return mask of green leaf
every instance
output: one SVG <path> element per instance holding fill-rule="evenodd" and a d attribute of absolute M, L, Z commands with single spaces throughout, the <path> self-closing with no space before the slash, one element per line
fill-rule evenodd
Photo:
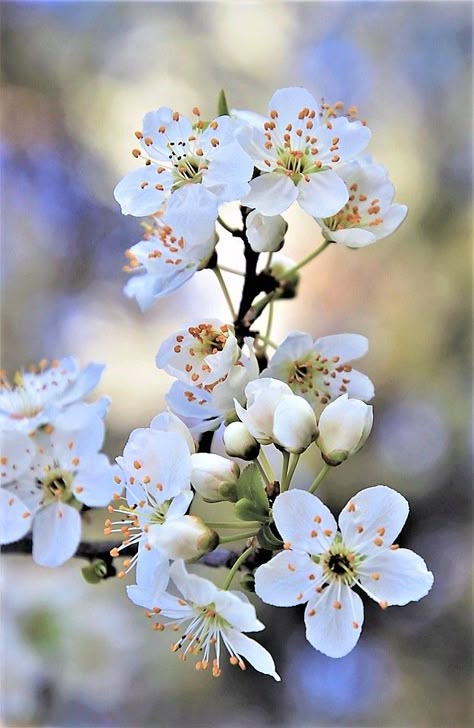
<path fill-rule="evenodd" d="M 258 469 L 253 462 L 242 471 L 237 484 L 237 493 L 239 498 L 246 498 L 253 502 L 261 511 L 268 512 L 269 508 L 269 504 L 268 499 L 263 482 Z"/>
<path fill-rule="evenodd" d="M 226 97 L 225 90 L 221 89 L 218 97 L 217 108 L 217 115 L 220 116 L 224 115 L 229 116 L 229 110 Z"/>
<path fill-rule="evenodd" d="M 259 544 L 262 548 L 273 551 L 277 549 L 281 549 L 283 547 L 283 543 L 273 532 L 271 528 L 268 524 L 264 524 L 258 533 L 257 537 Z"/>
<path fill-rule="evenodd" d="M 266 520 L 268 516 L 268 511 L 258 506 L 259 505 L 247 498 L 242 498 L 234 505 L 234 512 L 238 518 L 244 521 L 257 521 L 262 522 Z"/>

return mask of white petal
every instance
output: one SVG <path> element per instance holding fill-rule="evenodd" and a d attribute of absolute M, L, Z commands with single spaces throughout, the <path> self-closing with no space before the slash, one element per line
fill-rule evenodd
<path fill-rule="evenodd" d="M 334 215 L 344 206 L 348 198 L 348 192 L 346 186 L 337 173 L 329 169 L 318 172 L 308 175 L 308 180 L 302 179 L 297 186 L 298 202 L 304 210 L 314 217 L 322 218 Z"/>
<path fill-rule="evenodd" d="M 344 245 L 347 247 L 356 249 L 367 246 L 376 242 L 379 236 L 376 236 L 374 232 L 362 228 L 354 227 L 350 228 L 337 230 L 333 232 L 329 232 L 329 239 L 336 243 Z"/>
<path fill-rule="evenodd" d="M 429 592 L 433 583 L 433 574 L 429 572 L 423 559 L 411 550 L 405 549 L 385 549 L 371 557 L 361 564 L 360 569 L 363 573 L 360 577 L 361 585 L 371 597 L 378 601 L 385 601 L 389 605 L 404 605 L 412 601 L 418 601 Z"/>
<path fill-rule="evenodd" d="M 314 588 L 320 584 L 322 572 L 321 567 L 313 562 L 309 555 L 296 551 L 286 550 L 279 553 L 268 562 L 259 567 L 255 573 L 255 592 L 265 603 L 277 606 L 286 607 L 304 603 L 314 594 Z"/>
<path fill-rule="evenodd" d="M 70 404 L 80 399 L 90 392 L 98 383 L 104 370 L 105 364 L 91 363 L 82 370 L 77 378 L 72 385 L 67 388 L 60 398 L 61 405 Z"/>
<path fill-rule="evenodd" d="M 32 515 L 30 510 L 22 500 L 15 494 L 9 490 L 2 488 L 0 491 L 0 544 L 7 544 L 21 539 L 28 531 L 31 525 L 32 519 Z"/>
<path fill-rule="evenodd" d="M 199 244 L 208 243 L 213 237 L 215 223 L 217 216 L 217 197 L 202 184 L 188 184 L 178 189 L 171 196 L 168 202 L 163 222 L 171 227 L 176 237 L 183 237 L 185 244 L 183 253 L 188 253 L 190 247 Z M 213 252 L 211 247 L 209 255 Z"/>
<path fill-rule="evenodd" d="M 363 603 L 359 596 L 348 587 L 334 582 L 322 592 L 318 599 L 308 602 L 305 613 L 306 637 L 313 647 L 329 657 L 338 658 L 346 655 L 355 647 L 360 635 L 364 617 Z"/>
<path fill-rule="evenodd" d="M 294 364 L 292 363 L 306 356 L 310 353 L 313 346 L 313 340 L 311 335 L 304 332 L 296 331 L 290 333 L 279 346 L 276 350 L 270 362 L 270 370 L 279 365 L 285 365 L 289 363 Z"/>
<path fill-rule="evenodd" d="M 214 599 L 214 603 L 218 614 L 222 616 L 228 623 L 237 629 L 243 631 L 258 631 L 262 628 L 261 624 L 257 618 L 255 608 L 248 600 L 243 600 L 240 595 L 227 591 L 219 590 Z"/>
<path fill-rule="evenodd" d="M 384 546 L 390 546 L 398 535 L 406 521 L 409 511 L 408 501 L 401 495 L 389 487 L 379 485 L 362 490 L 353 497 L 343 509 L 339 517 L 339 524 L 346 546 L 355 552 L 366 555 L 371 555 Z"/>
<path fill-rule="evenodd" d="M 329 359 L 335 356 L 340 356 L 340 363 L 345 363 L 361 357 L 367 353 L 368 347 L 368 339 L 364 336 L 356 334 L 338 334 L 319 338 L 314 344 L 314 352 Z"/>
<path fill-rule="evenodd" d="M 217 587 L 210 581 L 197 575 L 188 573 L 182 560 L 175 560 L 170 568 L 170 575 L 173 581 L 176 585 L 185 599 L 195 604 L 205 606 L 212 603 L 218 591 Z"/>
<path fill-rule="evenodd" d="M 161 191 L 156 189 L 155 185 L 159 183 L 164 186 L 164 178 L 166 173 L 159 175 L 157 173 L 157 167 L 154 165 L 146 165 L 126 175 L 116 186 L 114 192 L 114 196 L 116 200 L 120 205 L 124 215 L 130 214 L 136 216 L 144 216 L 152 214 L 159 209 L 164 199 L 165 191 Z"/>
<path fill-rule="evenodd" d="M 273 440 L 290 452 L 295 453 L 301 453 L 309 447 L 316 437 L 317 431 L 317 423 L 315 414 L 310 404 L 300 396 L 292 395 L 282 399 L 275 409 L 273 428 Z"/>
<path fill-rule="evenodd" d="M 59 566 L 73 556 L 80 541 L 81 531 L 81 520 L 78 510 L 65 504 L 59 502 L 42 508 L 35 516 L 33 524 L 33 560 L 42 566 L 53 567 Z"/>
<path fill-rule="evenodd" d="M 294 489 L 281 494 L 276 498 L 273 508 L 273 515 L 275 523 L 282 538 L 293 549 L 300 550 L 313 555 L 319 554 L 327 550 L 332 543 L 337 531 L 337 524 L 329 509 L 315 496 L 305 491 Z"/>
<path fill-rule="evenodd" d="M 399 227 L 406 217 L 408 210 L 407 205 L 397 204 L 393 204 L 383 215 L 383 222 L 372 228 L 378 240 L 386 237 L 395 231 Z"/>
<path fill-rule="evenodd" d="M 284 174 L 274 173 L 265 173 L 250 181 L 251 190 L 246 196 L 241 199 L 241 203 L 249 207 L 256 208 L 262 215 L 271 216 L 280 214 L 286 210 L 298 198 L 298 189 L 291 179 Z"/>
<path fill-rule="evenodd" d="M 88 468 L 83 470 L 79 470 L 74 480 L 72 489 L 77 500 L 89 506 L 98 507 L 107 505 L 111 500 L 113 495 L 117 490 L 117 484 L 114 480 L 114 476 L 120 472 L 118 468 L 110 465 L 106 456 L 100 453 L 93 461 L 94 467 L 91 462 L 87 462 Z"/>
<path fill-rule="evenodd" d="M 344 377 L 351 380 L 346 386 L 348 396 L 352 398 L 356 398 L 366 402 L 370 401 L 374 396 L 374 386 L 371 380 L 364 374 L 356 370 L 353 370 Z"/>
<path fill-rule="evenodd" d="M 330 160 L 334 153 L 330 149 L 334 136 L 339 137 L 337 154 L 341 159 L 340 163 L 341 168 L 343 162 L 359 154 L 364 150 L 370 140 L 371 134 L 369 128 L 358 121 L 349 122 L 346 118 L 341 116 L 335 119 L 331 120 L 331 129 L 324 125 L 321 126 L 314 132 L 318 139 L 318 147 L 322 150 L 319 158 L 328 162 L 334 165 Z"/>
<path fill-rule="evenodd" d="M 0 431 L 0 454 L 1 458 L 0 473 L 0 485 L 3 486 L 8 483 L 17 480 L 28 467 L 32 461 L 34 445 L 28 435 L 22 432 L 15 430 Z"/>
<path fill-rule="evenodd" d="M 153 597 L 153 601 L 166 590 L 169 580 L 169 561 L 165 553 L 155 549 L 145 548 L 143 543 L 143 547 L 139 549 L 136 571 L 136 581 L 138 586 L 150 592 Z"/>
<path fill-rule="evenodd" d="M 221 202 L 228 202 L 236 200 L 247 194 L 249 190 L 249 183 L 253 170 L 253 163 L 251 159 L 238 143 L 234 142 L 223 146 L 209 164 L 209 168 L 203 179 L 203 183 L 217 198 Z"/>
<path fill-rule="evenodd" d="M 169 411 L 165 411 L 153 418 L 150 424 L 150 428 L 152 429 L 169 432 L 176 432 L 182 435 L 187 443 L 191 455 L 195 452 L 195 444 L 192 436 L 188 428 L 181 419 Z"/>
<path fill-rule="evenodd" d="M 230 629 L 223 629 L 222 633 L 228 643 L 231 647 L 234 653 L 247 659 L 250 664 L 258 671 L 271 676 L 277 681 L 281 680 L 275 669 L 274 661 L 269 652 L 254 640 L 236 630 Z"/>
<path fill-rule="evenodd" d="M 289 122 L 294 126 L 298 121 L 298 115 L 300 111 L 306 108 L 318 112 L 319 105 L 311 94 L 304 87 L 288 87 L 277 90 L 270 99 L 268 106 L 268 115 L 272 110 L 277 110 L 278 116 L 275 120 L 279 128 L 284 129 Z"/>

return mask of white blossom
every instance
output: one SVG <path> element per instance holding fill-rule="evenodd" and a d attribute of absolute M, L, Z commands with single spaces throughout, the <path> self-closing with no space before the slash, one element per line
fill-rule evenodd
<path fill-rule="evenodd" d="M 240 471 L 238 464 L 226 458 L 216 454 L 206 453 L 196 453 L 191 456 L 192 462 L 191 484 L 198 493 L 206 500 L 212 502 L 217 502 L 229 499 L 224 495 L 231 489 L 236 486 Z"/>
<path fill-rule="evenodd" d="M 248 337 L 244 341 L 245 345 L 238 360 L 232 367 L 226 377 L 215 385 L 211 386 L 197 387 L 178 381 L 172 385 L 166 397 L 167 403 L 171 411 L 175 414 L 187 425 L 194 436 L 207 431 L 216 430 L 222 422 L 232 422 L 236 417 L 234 400 L 245 403 L 245 388 L 249 382 L 257 378 L 259 373 L 258 364 L 252 345 L 254 340 Z"/>
<path fill-rule="evenodd" d="M 348 199 L 347 187 L 336 171 L 341 164 L 352 159 L 365 148 L 370 138 L 370 130 L 359 121 L 350 121 L 343 116 L 333 119 L 321 118 L 318 104 L 309 92 L 303 88 L 286 88 L 276 91 L 269 102 L 268 115 L 259 129 L 253 125 L 254 121 L 238 133 L 239 140 L 251 157 L 260 174 L 250 181 L 251 192 L 242 199 L 243 204 L 257 209 L 261 214 L 270 216 L 282 213 L 296 200 L 313 217 L 325 217 L 337 213 Z"/>
<path fill-rule="evenodd" d="M 91 363 L 82 370 L 73 357 L 65 357 L 58 360 L 52 360 L 49 367 L 47 360 L 42 360 L 38 366 L 27 372 L 22 371 L 15 374 L 13 386 L 4 376 L 0 376 L 0 429 L 17 429 L 28 433 L 46 424 L 53 422 L 54 418 L 71 405 L 83 399 L 97 384 L 105 366 L 101 364 Z M 102 398 L 95 403 L 98 415 L 104 416 L 109 402 L 108 398 Z"/>
<path fill-rule="evenodd" d="M 168 580 L 169 554 L 161 547 L 154 547 L 158 540 L 155 533 L 169 520 L 181 518 L 185 515 L 193 497 L 190 486 L 191 464 L 191 454 L 188 440 L 168 422 L 155 422 L 155 428 L 138 428 L 131 433 L 122 455 L 116 459 L 122 473 L 116 477 L 117 486 L 125 489 L 125 496 L 115 495 L 115 507 L 109 506 L 109 513 L 117 513 L 122 517 L 117 521 L 106 520 L 104 534 L 120 533 L 123 542 L 110 553 L 117 557 L 124 548 L 136 544 L 137 552 L 132 558 L 125 561 L 123 575 L 143 562 L 142 570 L 148 574 L 157 572 L 160 576 L 160 582 L 165 590 Z M 156 425 L 169 428 L 168 430 L 156 429 Z"/>
<path fill-rule="evenodd" d="M 148 542 L 153 548 L 164 552 L 171 560 L 180 559 L 188 560 L 194 559 L 216 548 L 219 542 L 219 535 L 207 526 L 201 518 L 193 515 L 185 515 L 175 518 L 168 518 L 157 528 L 150 528 L 148 536 Z"/>
<path fill-rule="evenodd" d="M 284 542 L 284 550 L 256 570 L 255 578 L 255 591 L 265 602 L 278 606 L 289 606 L 307 603 L 304 616 L 307 640 L 318 650 L 331 657 L 342 657 L 352 650 L 359 638 L 364 616 L 362 599 L 351 589 L 357 585 L 384 608 L 390 605 L 403 605 L 420 599 L 427 594 L 433 584 L 433 576 L 427 569 L 423 559 L 411 551 L 392 544 L 406 521 L 409 509 L 407 501 L 394 490 L 382 485 L 362 490 L 352 498 L 342 511 L 339 518 L 339 529 L 329 509 L 315 496 L 303 491 L 294 489 L 283 493 L 276 498 L 273 508 L 275 524 Z"/>
<path fill-rule="evenodd" d="M 202 186 L 209 200 L 219 204 L 240 199 L 249 189 L 248 182 L 252 175 L 253 163 L 234 137 L 234 124 L 229 117 L 223 116 L 211 121 L 205 130 L 197 108 L 193 110 L 195 117 L 194 122 L 165 106 L 151 112 L 144 116 L 142 131 L 135 132 L 141 149 L 133 149 L 133 156 L 145 159 L 145 165 L 128 174 L 115 188 L 114 195 L 124 214 L 143 216 L 154 214 L 170 193 L 180 195 L 187 186 L 198 184 Z"/>
<path fill-rule="evenodd" d="M 231 369 L 238 361 L 241 351 L 236 339 L 233 326 L 214 319 L 210 319 L 203 322 L 190 325 L 168 337 L 161 345 L 156 357 L 156 366 L 180 380 L 193 386 L 211 387 L 228 375 Z"/>
<path fill-rule="evenodd" d="M 317 222 L 321 226 L 324 237 L 328 240 L 354 248 L 364 247 L 386 237 L 395 231 L 407 216 L 407 206 L 400 204 L 393 204 L 394 188 L 388 179 L 387 172 L 383 166 L 374 164 L 369 160 L 360 159 L 350 162 L 340 167 L 337 172 L 345 184 L 348 192 L 348 199 L 345 205 L 335 214 L 329 217 L 317 217 Z"/>
<path fill-rule="evenodd" d="M 60 565 L 74 555 L 80 540 L 81 530 L 80 510 L 83 504 L 94 507 L 108 504 L 116 487 L 114 480 L 115 467 L 111 466 L 106 456 L 98 451 L 102 444 L 104 432 L 102 419 L 87 410 L 85 405 L 79 403 L 71 406 L 72 420 L 75 424 L 76 430 L 72 426 L 67 413 L 56 418 L 54 428 L 49 426 L 47 430 L 39 430 L 29 436 L 21 432 L 8 431 L 1 433 L 2 447 L 2 461 L 5 465 L 2 475 L 1 504 L 0 543 L 10 543 L 22 538 L 31 528 L 33 540 L 33 559 L 40 565 L 51 567 Z"/>
<path fill-rule="evenodd" d="M 254 437 L 250 433 L 242 422 L 231 422 L 226 427 L 224 431 L 223 438 L 224 446 L 227 454 L 234 457 L 238 457 L 247 460 L 253 460 L 258 456 L 260 449 L 260 445 Z"/>
<path fill-rule="evenodd" d="M 317 444 L 325 461 L 331 465 L 337 465 L 356 453 L 363 447 L 371 431 L 373 423 L 373 408 L 358 399 L 350 399 L 346 393 L 328 404 L 321 414 L 319 421 L 319 436 L 317 440 Z"/>
<path fill-rule="evenodd" d="M 374 389 L 371 381 L 367 376 L 354 369 L 347 363 L 364 355 L 369 347 L 366 337 L 355 334 L 340 334 L 323 337 L 313 341 L 311 335 L 297 331 L 289 334 L 275 352 L 262 376 L 276 378 L 288 384 L 294 392 L 302 396 L 314 407 L 327 404 L 331 400 L 345 393 L 351 397 L 363 400 L 370 400 L 374 394 Z"/>
<path fill-rule="evenodd" d="M 280 681 L 272 657 L 263 647 L 242 633 L 262 630 L 265 626 L 257 619 L 255 609 L 242 592 L 220 590 L 209 580 L 187 572 L 183 561 L 175 561 L 170 569 L 170 575 L 180 595 L 157 592 L 147 582 L 127 587 L 128 597 L 137 605 L 147 609 L 149 618 L 158 620 L 152 626 L 157 631 L 162 631 L 167 627 L 174 631 L 184 628 L 183 636 L 171 646 L 174 653 L 179 653 L 182 660 L 191 655 L 197 658 L 196 670 L 204 670 L 210 668 L 214 677 L 221 675 L 221 664 L 222 646 L 229 654 L 230 664 L 239 666 L 243 671 L 246 667 L 245 659 L 257 670 Z"/>
<path fill-rule="evenodd" d="M 279 250 L 283 246 L 284 240 L 288 225 L 281 215 L 269 216 L 264 216 L 255 209 L 247 216 L 246 223 L 246 229 L 248 241 L 251 247 L 254 251 L 259 253 L 266 252 L 274 252 Z"/>
<path fill-rule="evenodd" d="M 155 216 L 150 223 L 145 226 L 145 233 L 142 240 L 133 246 L 126 253 L 129 263 L 125 270 L 134 274 L 128 281 L 124 289 L 127 296 L 136 299 L 142 311 L 148 309 L 154 301 L 170 294 L 193 276 L 195 272 L 205 267 L 214 252 L 216 242 L 215 229 L 215 222 L 217 215 L 217 204 L 201 185 L 187 185 L 179 195 L 172 195 L 163 213 Z"/>

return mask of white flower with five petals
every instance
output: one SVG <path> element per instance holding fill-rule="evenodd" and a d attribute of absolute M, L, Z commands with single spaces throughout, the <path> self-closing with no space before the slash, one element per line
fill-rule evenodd
<path fill-rule="evenodd" d="M 320 107 L 311 94 L 304 88 L 286 88 L 276 91 L 269 102 L 268 115 L 259 129 L 254 126 L 255 121 L 246 127 L 242 123 L 238 135 L 239 140 L 261 174 L 250 181 L 251 192 L 242 199 L 242 204 L 255 208 L 263 215 L 271 216 L 283 213 L 296 199 L 304 210 L 314 217 L 325 217 L 337 213 L 348 199 L 347 187 L 336 171 L 341 164 L 352 159 L 364 150 L 370 138 L 370 130 L 359 121 L 350 121 L 343 116 L 333 119 L 320 118 Z"/>
<path fill-rule="evenodd" d="M 135 132 L 141 148 L 133 150 L 133 155 L 138 158 L 145 158 L 145 166 L 130 173 L 118 183 L 114 192 L 115 198 L 121 206 L 123 214 L 146 216 L 156 213 L 169 194 L 180 194 L 187 185 L 201 184 L 209 199 L 219 204 L 240 199 L 249 189 L 248 183 L 253 171 L 252 161 L 236 140 L 234 134 L 234 123 L 228 116 L 222 116 L 210 122 L 205 130 L 197 108 L 193 109 L 196 117 L 194 122 L 165 106 L 148 113 L 144 116 L 142 131 Z"/>
<path fill-rule="evenodd" d="M 183 636 L 172 646 L 172 650 L 184 659 L 189 656 L 196 656 L 196 670 L 211 669 L 213 676 L 218 677 L 221 673 L 221 662 L 222 646 L 229 654 L 229 660 L 232 665 L 238 665 L 242 670 L 246 669 L 245 659 L 258 671 L 280 681 L 272 657 L 263 647 L 243 633 L 263 630 L 264 626 L 256 617 L 255 609 L 242 592 L 221 590 L 207 579 L 187 572 L 182 561 L 175 561 L 170 568 L 170 575 L 181 596 L 159 590 L 146 579 L 126 588 L 129 598 L 137 605 L 149 609 L 148 617 L 159 620 L 152 625 L 156 631 L 162 631 L 168 626 L 174 630 L 184 627 Z"/>
<path fill-rule="evenodd" d="M 152 222 L 146 228 L 144 238 L 129 249 L 126 253 L 129 263 L 125 270 L 134 274 L 125 285 L 125 294 L 130 298 L 135 298 L 142 311 L 148 309 L 155 300 L 165 297 L 181 286 L 208 263 L 214 251 L 216 242 L 215 229 L 215 222 L 217 215 L 217 204 L 215 198 L 210 197 L 201 185 L 187 185 L 180 194 L 171 196 L 164 212 L 154 217 Z"/>
<path fill-rule="evenodd" d="M 273 507 L 273 515 L 276 526 L 285 544 L 285 549 L 257 570 L 255 576 L 255 591 L 263 601 L 276 606 L 290 606 L 307 603 L 304 616 L 307 640 L 318 650 L 331 657 L 343 657 L 353 649 L 360 636 L 364 616 L 362 599 L 352 589 L 357 585 L 384 608 L 391 605 L 404 605 L 411 601 L 417 601 L 428 593 L 433 583 L 433 575 L 427 569 L 423 559 L 410 550 L 392 545 L 406 521 L 409 510 L 407 501 L 395 491 L 385 486 L 375 486 L 361 491 L 353 497 L 341 512 L 338 525 L 328 508 L 315 496 L 300 490 L 291 490 L 278 495 Z"/>
<path fill-rule="evenodd" d="M 362 356 L 367 352 L 368 344 L 366 337 L 355 334 L 340 334 L 323 337 L 313 342 L 312 337 L 308 334 L 296 331 L 289 334 L 275 352 L 262 376 L 275 378 L 287 383 L 294 392 L 302 396 L 314 407 L 327 404 L 327 402 L 345 393 L 354 398 L 370 401 L 374 394 L 374 389 L 371 381 L 367 376 L 354 369 L 347 363 Z"/>
<path fill-rule="evenodd" d="M 353 248 L 364 247 L 388 236 L 398 228 L 407 215 L 407 206 L 400 204 L 393 204 L 394 189 L 383 166 L 374 164 L 367 158 L 347 163 L 338 169 L 338 174 L 345 183 L 348 193 L 348 201 L 335 215 L 316 218 L 326 239 Z"/>

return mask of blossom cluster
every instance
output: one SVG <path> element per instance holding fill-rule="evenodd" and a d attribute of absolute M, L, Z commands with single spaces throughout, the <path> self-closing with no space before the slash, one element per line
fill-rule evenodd
<path fill-rule="evenodd" d="M 352 366 L 369 350 L 367 338 L 357 333 L 339 333 L 314 339 L 311 333 L 293 330 L 279 345 L 270 340 L 273 311 L 279 300 L 297 295 L 300 269 L 332 243 L 360 249 L 394 232 L 406 216 L 406 206 L 393 203 L 394 191 L 385 170 L 365 153 L 371 132 L 353 110 L 317 102 L 305 88 L 287 88 L 274 92 L 265 115 L 230 109 L 221 95 L 218 116 L 209 122 L 195 106 L 191 120 L 166 106 L 145 115 L 133 154 L 141 166 L 121 180 L 114 191 L 123 213 L 145 218 L 143 238 L 127 251 L 129 279 L 124 292 L 145 310 L 205 268 L 213 269 L 229 307 L 231 320 L 197 317 L 169 335 L 157 349 L 156 366 L 174 379 L 166 397 L 167 407 L 146 426 L 134 430 L 113 466 L 101 452 L 108 399 L 83 402 L 100 377 L 101 367 L 93 364 L 81 371 L 72 359 L 41 365 L 39 372 L 17 374 L 13 389 L 5 382 L 0 397 L 2 544 L 17 541 L 33 529 L 33 558 L 41 565 L 57 566 L 76 553 L 80 538 L 82 506 L 107 506 L 104 534 L 114 539 L 109 558 L 123 561 L 117 576 L 129 579 L 126 591 L 132 603 L 144 608 L 154 630 L 180 633 L 171 648 L 183 660 L 194 655 L 197 669 L 220 675 L 224 649 L 231 664 L 245 670 L 247 664 L 279 681 L 272 655 L 246 633 L 264 629 L 256 614 L 255 597 L 280 608 L 303 604 L 306 637 L 314 648 L 333 658 L 341 658 L 356 646 L 365 614 L 357 588 L 384 608 L 419 600 L 428 593 L 434 580 L 421 557 L 395 543 L 409 513 L 406 498 L 383 484 L 365 488 L 351 498 L 337 520 L 315 492 L 322 481 L 363 447 L 372 431 L 374 386 L 368 376 Z M 289 227 L 283 215 L 294 202 L 313 218 L 322 235 L 322 243 L 297 264 L 280 254 Z M 236 312 L 226 286 L 217 255 L 223 229 L 244 246 L 246 265 L 241 301 Z M 321 469 L 297 488 L 293 479 L 304 452 L 321 461 Z M 193 562 L 229 568 L 222 585 L 191 572 Z M 242 227 L 233 229 L 219 216 L 222 203 L 239 202 Z M 203 504 L 227 503 L 230 521 L 210 520 L 203 514 Z M 267 306 L 269 313 L 265 336 L 254 325 Z M 233 543 L 246 547 L 232 555 L 218 547 Z M 110 573 L 88 572 L 86 577 L 95 582 Z M 239 573 L 241 590 L 230 589 Z M 263 266 L 257 266 L 260 254 L 267 256 Z"/>

